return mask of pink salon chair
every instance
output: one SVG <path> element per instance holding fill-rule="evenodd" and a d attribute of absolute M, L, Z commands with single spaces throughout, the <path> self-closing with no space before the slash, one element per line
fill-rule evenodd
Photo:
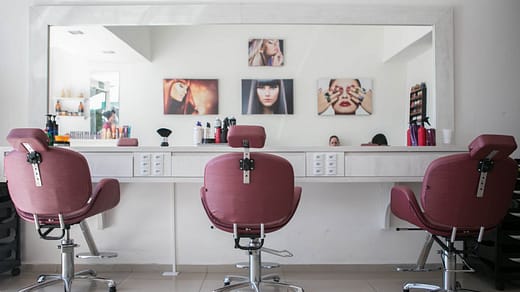
<path fill-rule="evenodd" d="M 91 177 L 86 159 L 80 154 L 69 149 L 48 146 L 48 138 L 42 130 L 29 128 L 12 129 L 6 138 L 14 150 L 5 157 L 4 164 L 8 188 L 17 212 L 22 219 L 33 222 L 41 238 L 48 240 L 60 240 L 61 258 L 62 269 L 61 274 L 49 275 L 40 275 L 37 283 L 18 291 L 28 291 L 63 282 L 65 292 L 71 291 L 72 280 L 85 279 L 103 282 L 108 285 L 110 292 L 116 291 L 116 285 L 113 280 L 97 277 L 95 271 L 89 270 L 74 273 L 74 249 L 77 245 L 70 237 L 70 227 L 75 224 L 86 226 L 85 219 L 113 208 L 118 204 L 120 197 L 119 182 L 114 179 L 102 179 L 92 191 Z M 85 235 L 88 245 L 92 237 Z M 84 233 L 89 229 L 81 228 Z"/>
<path fill-rule="evenodd" d="M 206 165 L 204 175 L 204 185 L 201 189 L 201 199 L 205 210 L 211 222 L 216 228 L 233 234 L 235 247 L 247 251 L 249 255 L 249 277 L 228 276 L 225 280 L 225 286 L 213 291 L 218 292 L 247 288 L 253 289 L 258 292 L 264 287 L 287 289 L 295 291 L 304 291 L 301 287 L 279 282 L 279 277 L 275 275 L 262 276 L 261 252 L 266 250 L 263 246 L 265 235 L 278 230 L 285 226 L 293 216 L 299 203 L 301 192 L 301 187 L 294 186 L 294 175 L 292 165 L 285 159 L 275 155 L 264 153 L 250 153 L 248 148 L 263 148 L 266 136 L 263 126 L 240 126 L 231 127 L 228 134 L 228 144 L 232 147 L 243 147 L 244 153 L 236 152 L 221 155 L 209 161 Z M 275 250 L 267 249 L 267 252 L 278 254 Z M 230 283 L 238 279 L 239 283 Z"/>
<path fill-rule="evenodd" d="M 407 292 L 411 289 L 421 289 L 429 291 L 455 291 L 464 290 L 456 279 L 456 272 L 469 272 L 474 271 L 465 262 L 463 253 L 455 248 L 454 241 L 473 237 L 480 243 L 484 232 L 497 226 L 506 214 L 511 202 L 517 174 L 517 163 L 508 156 L 515 150 L 517 146 L 513 137 L 501 135 L 481 135 L 471 142 L 467 153 L 450 155 L 436 159 L 428 167 L 424 176 L 420 197 L 421 205 L 417 201 L 414 192 L 406 186 L 401 185 L 393 187 L 391 191 L 391 209 L 394 215 L 426 231 L 428 236 L 416 266 L 423 267 L 432 244 L 434 240 L 442 248 L 441 253 L 443 268 L 443 288 L 434 285 L 415 283 L 404 284 L 403 291 Z M 457 263 L 458 255 L 467 269 L 460 269 Z"/>

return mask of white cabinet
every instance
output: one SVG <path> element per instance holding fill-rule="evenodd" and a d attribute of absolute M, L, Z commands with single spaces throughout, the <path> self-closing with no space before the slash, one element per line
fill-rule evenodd
<path fill-rule="evenodd" d="M 173 152 L 171 158 L 172 158 L 171 165 L 171 170 L 172 176 L 177 177 L 203 177 L 204 173 L 204 169 L 207 162 L 218 155 L 222 155 L 224 153 L 177 153 Z"/>
<path fill-rule="evenodd" d="M 448 151 L 416 151 L 422 149 L 413 149 L 413 152 L 403 146 L 403 150 L 390 148 L 381 151 L 370 148 L 353 151 L 328 151 L 324 149 L 320 151 L 292 151 L 278 150 L 265 152 L 283 157 L 289 161 L 293 168 L 295 177 L 300 181 L 321 182 L 402 182 L 421 181 L 427 167 L 434 159 L 443 156 L 462 152 L 458 150 Z M 164 181 L 170 178 L 174 181 L 200 181 L 203 177 L 206 163 L 215 157 L 229 152 L 220 150 L 216 151 L 185 150 L 175 151 L 151 148 L 134 150 L 124 149 L 116 151 L 87 151 L 83 152 L 89 163 L 93 177 L 116 177 L 134 179 L 138 181 Z"/>
<path fill-rule="evenodd" d="M 206 163 L 215 157 L 226 153 L 174 153 L 172 155 L 172 176 L 177 177 L 195 177 L 202 178 L 204 174 L 204 170 Z M 292 166 L 296 177 L 305 177 L 305 154 L 302 152 L 272 152 L 271 154 L 277 155 L 288 160 Z"/>
<path fill-rule="evenodd" d="M 347 153 L 345 156 L 345 176 L 358 177 L 422 177 L 431 161 L 446 154 L 436 153 L 411 153 L 407 152 L 397 153 L 380 153 Z"/>
<path fill-rule="evenodd" d="M 128 153 L 96 152 L 83 152 L 82 154 L 84 155 L 88 162 L 92 178 L 93 177 L 108 177 L 112 178 L 125 177 L 133 177 L 133 157 L 132 153 Z"/>
<path fill-rule="evenodd" d="M 292 166 L 293 168 L 295 178 L 296 177 L 305 177 L 305 153 L 301 152 L 273 152 L 272 154 L 280 156 L 288 160 Z"/>

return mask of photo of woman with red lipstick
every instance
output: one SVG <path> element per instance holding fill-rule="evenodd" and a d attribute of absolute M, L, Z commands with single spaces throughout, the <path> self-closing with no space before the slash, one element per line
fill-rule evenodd
<path fill-rule="evenodd" d="M 368 115 L 372 114 L 372 100 L 373 96 L 372 85 L 372 80 L 368 79 L 356 79 L 343 78 L 339 79 L 320 79 L 318 82 L 318 115 Z"/>
<path fill-rule="evenodd" d="M 258 80 L 244 79 L 242 82 L 242 114 L 293 114 L 293 79 L 262 79 Z"/>

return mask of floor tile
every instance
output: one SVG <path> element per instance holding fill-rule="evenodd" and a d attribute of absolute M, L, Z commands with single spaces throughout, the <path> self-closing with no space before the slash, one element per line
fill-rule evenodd
<path fill-rule="evenodd" d="M 407 282 L 426 283 L 440 285 L 442 281 L 442 272 L 438 271 L 423 273 L 388 271 L 377 271 L 342 270 L 336 271 L 327 268 L 325 269 L 302 269 L 301 271 L 279 270 L 282 282 L 290 283 L 303 287 L 308 292 L 401 292 L 403 285 Z M 182 272 L 177 276 L 164 276 L 158 269 L 137 269 L 133 271 L 119 272 L 114 271 L 98 273 L 101 276 L 110 278 L 116 281 L 117 291 L 122 292 L 208 292 L 223 286 L 223 278 L 228 274 L 222 271 L 212 272 L 189 272 Z M 21 275 L 13 277 L 7 274 L 0 275 L 0 292 L 14 292 L 21 288 L 34 283 L 39 273 L 32 269 L 22 271 Z M 476 273 L 461 273 L 456 276 L 463 287 L 483 292 L 496 292 L 493 280 Z M 73 281 L 73 292 L 95 292 L 108 291 L 107 286 L 83 281 Z M 507 282 L 505 292 L 520 292 L 520 280 L 515 282 Z M 62 283 L 42 289 L 38 292 L 63 292 Z M 262 292 L 286 292 L 287 289 L 264 288 Z M 235 274 L 247 275 L 247 270 L 237 270 Z M 250 289 L 242 289 L 237 292 L 253 291 Z"/>

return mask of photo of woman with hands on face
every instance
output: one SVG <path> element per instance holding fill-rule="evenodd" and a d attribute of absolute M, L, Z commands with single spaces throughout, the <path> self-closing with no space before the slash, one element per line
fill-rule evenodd
<path fill-rule="evenodd" d="M 368 79 L 320 79 L 318 83 L 318 115 L 371 115 L 373 110 L 372 105 L 373 92 L 372 89 L 372 80 Z"/>

